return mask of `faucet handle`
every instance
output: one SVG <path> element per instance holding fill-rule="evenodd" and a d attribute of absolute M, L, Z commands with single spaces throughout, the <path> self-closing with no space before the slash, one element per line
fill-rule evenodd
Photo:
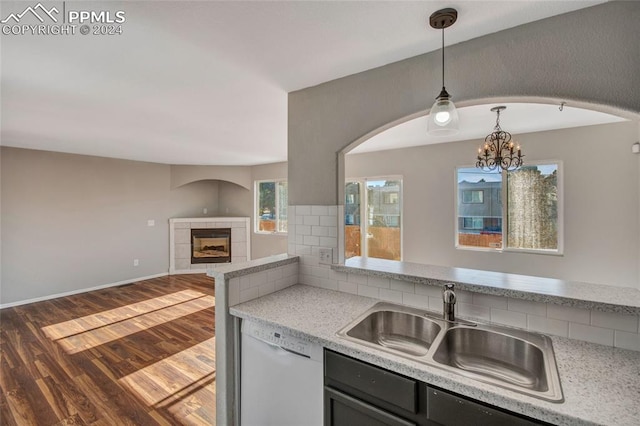
<path fill-rule="evenodd" d="M 443 301 L 446 303 L 455 303 L 456 301 L 456 295 L 454 289 L 454 284 L 452 283 L 448 283 L 443 286 Z"/>

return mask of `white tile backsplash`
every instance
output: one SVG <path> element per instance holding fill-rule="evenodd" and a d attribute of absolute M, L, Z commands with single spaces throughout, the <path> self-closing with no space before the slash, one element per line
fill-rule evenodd
<path fill-rule="evenodd" d="M 345 281 L 338 281 L 338 290 L 346 293 L 357 294 L 358 288 L 358 284 L 356 283 Z"/>
<path fill-rule="evenodd" d="M 419 285 L 415 285 L 415 293 L 418 294 L 426 295 L 435 298 L 440 298 L 440 299 L 442 303 L 442 289 L 439 287 Z"/>
<path fill-rule="evenodd" d="M 402 292 L 397 291 L 388 289 L 386 288 L 380 288 L 379 291 L 379 295 L 380 299 L 391 302 L 401 304 L 402 302 Z"/>
<path fill-rule="evenodd" d="M 328 206 L 324 206 L 314 205 L 315 206 L 311 206 L 311 215 L 321 216 L 325 216 L 328 215 Z"/>
<path fill-rule="evenodd" d="M 299 269 L 298 263 L 293 263 L 263 271 L 245 275 L 240 277 L 230 279 L 228 283 L 228 290 L 229 306 L 233 306 L 274 292 L 288 287 L 298 283 Z"/>
<path fill-rule="evenodd" d="M 382 288 L 390 288 L 390 283 L 388 278 L 373 276 L 369 276 L 367 281 L 367 285 Z"/>
<path fill-rule="evenodd" d="M 590 342 L 612 346 L 614 345 L 614 330 L 591 326 L 583 324 L 569 322 L 569 337 L 575 339 L 584 340 Z"/>
<path fill-rule="evenodd" d="M 312 226 L 311 229 L 311 235 L 317 236 L 320 237 L 327 237 L 329 228 L 324 226 Z"/>
<path fill-rule="evenodd" d="M 563 337 L 568 337 L 568 322 L 566 321 L 532 315 L 527 315 L 527 327 L 529 330 L 536 331 L 542 333 L 551 334 Z"/>
<path fill-rule="evenodd" d="M 472 296 L 474 305 L 484 306 L 486 307 L 507 310 L 507 298 L 502 296 L 487 295 L 483 294 L 475 293 Z"/>
<path fill-rule="evenodd" d="M 403 292 L 410 293 L 415 293 L 415 284 L 409 282 L 392 279 L 390 281 L 390 289 Z"/>
<path fill-rule="evenodd" d="M 408 293 L 403 293 L 403 304 L 406 305 L 420 308 L 425 309 L 429 309 L 429 297 L 425 295 L 414 294 Z"/>
<path fill-rule="evenodd" d="M 640 351 L 640 334 L 621 331 L 615 329 L 614 334 L 614 346 L 620 348 L 633 350 Z"/>
<path fill-rule="evenodd" d="M 506 310 L 501 309 L 491 308 L 490 314 L 491 322 L 525 329 L 527 328 L 527 317 L 524 313 Z"/>
<path fill-rule="evenodd" d="M 243 303 L 247 301 L 252 300 L 259 297 L 260 296 L 259 292 L 258 287 L 252 287 L 245 290 L 240 290 L 239 299 L 239 303 Z"/>
<path fill-rule="evenodd" d="M 304 220 L 303 221 L 304 225 L 315 226 L 319 226 L 320 222 L 319 221 L 319 216 L 304 216 Z"/>
<path fill-rule="evenodd" d="M 456 305 L 458 308 L 458 315 L 462 317 L 467 317 L 473 319 L 478 319 L 486 321 L 491 321 L 491 308 L 486 306 L 472 304 L 462 303 L 457 303 Z"/>
<path fill-rule="evenodd" d="M 630 332 L 637 332 L 638 328 L 638 316 L 630 315 L 623 315 L 623 314 L 592 311 L 591 314 L 591 325 L 623 331 Z"/>
<path fill-rule="evenodd" d="M 300 268 L 296 280 L 301 283 L 379 299 L 442 313 L 442 287 L 420 284 L 382 277 L 332 271 L 329 265 L 319 265 L 319 247 L 329 247 L 333 249 L 334 262 L 338 261 L 338 236 L 343 234 L 343 229 L 337 229 L 339 206 L 289 206 L 289 222 L 296 225 L 289 232 L 289 253 L 301 256 Z M 626 315 L 600 312 L 571 307 L 457 290 L 456 315 L 563 337 L 569 337 L 629 349 L 640 350 L 639 315 Z"/>
<path fill-rule="evenodd" d="M 379 298 L 379 288 L 377 287 L 373 287 L 365 285 L 359 284 L 358 287 L 358 295 L 375 298 Z"/>
<path fill-rule="evenodd" d="M 590 324 L 590 311 L 585 309 L 579 308 L 569 307 L 551 304 L 548 304 L 547 309 L 547 317 L 557 319 L 564 320 L 576 323 Z"/>
<path fill-rule="evenodd" d="M 443 303 L 441 297 L 436 297 L 428 296 L 429 302 L 429 310 L 437 313 L 442 314 L 444 313 Z"/>
<path fill-rule="evenodd" d="M 508 298 L 507 302 L 507 306 L 508 310 L 513 311 L 540 316 L 547 316 L 547 307 L 545 303 L 531 301 L 518 299 Z"/>
<path fill-rule="evenodd" d="M 240 289 L 239 278 L 234 278 L 230 280 L 228 288 L 229 288 L 228 295 L 228 300 L 229 306 L 233 306 L 240 303 Z"/>
<path fill-rule="evenodd" d="M 359 284 L 367 284 L 369 278 L 365 275 L 355 274 L 347 273 L 347 278 L 349 282 L 353 282 Z"/>
<path fill-rule="evenodd" d="M 272 293 L 276 291 L 275 282 L 271 281 L 273 282 L 266 282 L 262 284 L 258 287 L 259 292 L 259 296 L 261 297 L 268 294 Z"/>
<path fill-rule="evenodd" d="M 240 291 L 243 291 L 248 289 L 252 287 L 252 282 L 251 277 L 250 275 L 246 275 L 238 278 Z"/>
<path fill-rule="evenodd" d="M 460 290 L 456 290 L 456 299 L 458 303 L 462 302 L 463 303 L 473 303 L 473 293 L 472 293 L 468 291 Z"/>

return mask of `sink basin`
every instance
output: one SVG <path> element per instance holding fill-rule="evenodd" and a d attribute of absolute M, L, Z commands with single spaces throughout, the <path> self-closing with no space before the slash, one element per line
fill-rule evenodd
<path fill-rule="evenodd" d="M 469 378 L 499 386 L 527 395 L 553 402 L 563 402 L 563 397 L 551 340 L 547 336 L 522 330 L 474 323 L 466 321 L 450 322 L 418 309 L 381 301 L 338 332 L 339 337 L 364 345 L 405 357 L 415 361 L 452 372 Z"/>
<path fill-rule="evenodd" d="M 337 334 L 346 339 L 377 348 L 412 357 L 419 357 L 427 354 L 434 340 L 441 331 L 443 323 L 437 320 L 424 317 L 424 312 L 416 309 L 385 303 L 378 303 Z"/>
<path fill-rule="evenodd" d="M 440 325 L 435 322 L 424 317 L 408 313 L 385 310 L 371 313 L 346 332 L 347 336 L 411 355 L 421 356 L 426 355 L 434 340 L 441 330 Z"/>
<path fill-rule="evenodd" d="M 456 326 L 447 329 L 433 354 L 432 360 L 463 375 L 549 400 L 562 400 L 559 381 L 550 339 L 542 335 L 504 328 L 479 326 L 475 328 L 463 326 Z"/>

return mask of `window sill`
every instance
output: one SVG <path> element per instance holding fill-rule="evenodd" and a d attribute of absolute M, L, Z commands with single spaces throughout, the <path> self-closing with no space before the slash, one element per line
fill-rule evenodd
<path fill-rule="evenodd" d="M 506 253 L 521 253 L 542 255 L 557 256 L 563 256 L 563 252 L 559 250 L 546 250 L 542 249 L 538 250 L 534 249 L 527 249 L 505 248 L 478 247 L 468 246 L 464 246 L 456 245 L 455 248 L 459 250 L 476 251 L 483 252 Z"/>

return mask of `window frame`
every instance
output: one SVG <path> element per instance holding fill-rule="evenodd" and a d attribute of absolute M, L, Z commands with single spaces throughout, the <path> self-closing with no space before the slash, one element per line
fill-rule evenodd
<path fill-rule="evenodd" d="M 462 203 L 465 204 L 484 204 L 484 190 L 462 190 Z M 473 198 L 473 194 L 476 193 L 480 194 L 480 201 L 474 201 Z M 470 196 L 470 201 L 464 201 L 464 194 L 469 192 Z"/>
<path fill-rule="evenodd" d="M 398 193 L 398 199 L 397 203 L 392 203 L 399 205 L 399 215 L 398 226 L 400 229 L 400 261 L 404 260 L 404 177 L 401 175 L 383 175 L 379 176 L 358 177 L 350 178 L 346 178 L 344 181 L 345 188 L 348 183 L 360 183 L 360 196 L 358 201 L 360 204 L 360 219 L 361 239 L 360 243 L 361 253 L 361 257 L 368 258 L 368 247 L 367 230 L 369 226 L 368 222 L 366 205 L 368 205 L 367 190 L 366 191 L 367 182 L 384 180 L 387 181 L 401 181 L 400 190 Z M 343 218 L 343 226 L 347 226 L 346 222 Z"/>
<path fill-rule="evenodd" d="M 458 170 L 466 168 L 475 168 L 475 165 L 468 165 L 456 166 L 454 169 L 454 235 L 454 245 L 456 249 L 465 250 L 499 253 L 523 253 L 562 256 L 564 255 L 564 177 L 563 162 L 560 160 L 539 160 L 527 162 L 526 166 L 536 166 L 553 165 L 557 166 L 557 249 L 539 249 L 507 247 L 508 225 L 508 203 L 507 172 L 501 171 L 501 189 L 498 195 L 502 205 L 502 247 L 482 247 L 468 246 L 459 244 L 459 234 L 460 230 L 458 202 Z"/>
<path fill-rule="evenodd" d="M 278 189 L 278 185 L 282 183 L 287 183 L 287 193 L 288 191 L 288 179 L 282 178 L 278 179 L 263 179 L 254 181 L 254 206 L 253 210 L 254 220 L 254 233 L 262 235 L 288 235 L 288 231 L 278 231 L 278 222 L 282 221 L 280 218 L 281 213 L 279 207 L 279 201 L 280 197 Z M 261 217 L 258 213 L 260 206 L 260 183 L 275 183 L 275 196 L 274 205 L 275 212 L 274 219 L 276 223 L 275 231 L 261 231 L 259 224 Z M 286 221 L 288 230 L 288 214 L 285 220 Z"/>

